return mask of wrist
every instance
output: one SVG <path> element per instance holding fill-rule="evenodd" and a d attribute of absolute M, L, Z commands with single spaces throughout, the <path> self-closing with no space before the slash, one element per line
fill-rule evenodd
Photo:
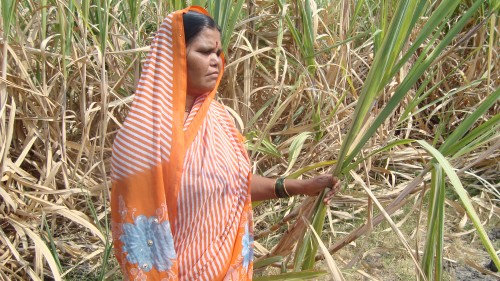
<path fill-rule="evenodd" d="M 303 191 L 303 185 L 301 180 L 287 179 L 285 181 L 285 187 L 289 195 L 292 196 L 300 195 L 304 194 Z"/>

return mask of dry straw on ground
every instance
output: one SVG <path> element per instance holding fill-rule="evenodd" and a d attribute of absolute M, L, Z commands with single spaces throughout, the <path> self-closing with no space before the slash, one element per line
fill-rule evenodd
<path fill-rule="evenodd" d="M 0 103 L 1 128 L 0 221 L 0 280 L 81 279 L 85 280 L 120 279 L 120 274 L 112 254 L 109 224 L 109 158 L 113 139 L 127 112 L 148 44 L 162 18 L 174 6 L 166 1 L 63 1 L 59 0 L 15 1 L 3 0 L 2 4 Z M 346 186 L 326 211 L 326 221 L 320 233 L 311 229 L 314 200 L 299 198 L 264 203 L 255 207 L 256 245 L 256 276 L 278 273 L 295 265 L 305 235 L 320 246 L 316 256 L 316 270 L 327 270 L 333 276 L 350 280 L 389 278 L 384 271 L 371 270 L 366 258 L 375 253 L 374 249 L 391 247 L 403 260 L 420 259 L 424 251 L 429 208 L 433 157 L 423 144 L 407 140 L 422 140 L 440 149 L 458 128 L 487 100 L 490 104 L 452 145 L 446 157 L 468 193 L 481 224 L 488 230 L 499 228 L 499 111 L 498 94 L 500 72 L 498 16 L 493 12 L 497 1 L 479 1 L 479 6 L 457 34 L 409 89 L 404 97 L 363 146 L 355 160 L 360 162 L 341 175 Z M 226 72 L 219 95 L 245 134 L 255 173 L 271 176 L 286 174 L 305 178 L 321 173 L 332 172 L 347 134 L 355 121 L 355 111 L 369 82 L 368 73 L 373 66 L 397 9 L 387 1 L 235 1 L 244 5 L 228 44 Z M 352 143 L 359 143 L 407 77 L 421 54 L 431 53 L 473 5 L 472 1 L 466 1 L 451 12 L 434 39 L 430 35 L 381 87 Z M 446 217 L 444 225 L 445 257 L 452 263 L 465 258 L 448 255 L 458 238 L 482 246 L 461 199 L 448 181 L 444 201 Z M 394 59 L 401 59 L 424 31 L 424 26 L 439 3 L 430 1 Z M 387 231 L 399 234 L 392 236 L 392 245 L 366 245 Z M 418 273 L 410 261 L 407 265 L 415 277 Z M 299 272 L 283 276 L 287 279 L 299 278 Z M 388 218 L 392 214 L 392 223 L 376 226 Z M 306 272 L 303 276 L 316 276 L 323 274 Z"/>

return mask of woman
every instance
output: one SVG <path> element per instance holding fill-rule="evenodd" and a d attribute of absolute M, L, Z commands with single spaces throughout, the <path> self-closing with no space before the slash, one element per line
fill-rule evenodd
<path fill-rule="evenodd" d="M 256 175 L 251 175 L 249 159 L 242 143 L 242 138 L 223 106 L 213 100 L 223 72 L 224 62 L 220 31 L 206 11 L 199 7 L 190 7 L 168 15 L 162 24 L 152 44 L 136 92 L 133 105 L 113 144 L 112 171 L 112 211 L 113 239 L 116 255 L 126 278 L 136 280 L 249 280 L 252 276 L 252 231 L 251 202 L 300 194 L 316 195 L 325 188 L 333 187 L 324 200 L 329 200 L 338 188 L 338 181 L 330 176 L 323 176 L 308 180 L 267 179 Z"/>

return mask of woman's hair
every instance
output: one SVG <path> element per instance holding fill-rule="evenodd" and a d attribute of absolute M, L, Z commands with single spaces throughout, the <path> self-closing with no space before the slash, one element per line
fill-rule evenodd
<path fill-rule="evenodd" d="M 188 13 L 183 14 L 183 19 L 185 38 L 185 42 L 187 46 L 190 43 L 192 39 L 194 39 L 203 28 L 208 28 L 215 29 L 221 32 L 220 28 L 211 17 L 197 12 L 191 11 L 186 12 Z"/>

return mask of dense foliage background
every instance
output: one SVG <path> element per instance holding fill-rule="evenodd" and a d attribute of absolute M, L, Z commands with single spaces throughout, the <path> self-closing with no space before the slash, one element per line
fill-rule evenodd
<path fill-rule="evenodd" d="M 345 182 L 341 194 L 328 206 L 301 197 L 255 204 L 255 277 L 281 274 L 276 280 L 327 278 L 361 280 L 455 279 L 454 268 L 465 264 L 486 272 L 482 264 L 488 255 L 500 266 L 497 254 L 499 221 L 499 95 L 499 1 L 471 1 L 271 0 L 197 1 L 191 3 L 207 7 L 222 27 L 227 64 L 219 95 L 247 139 L 254 172 L 267 176 L 309 177 L 321 173 L 333 173 Z M 7 280 L 97 280 L 121 278 L 110 244 L 109 211 L 109 163 L 112 140 L 127 113 L 148 45 L 166 13 L 186 6 L 185 1 L 95 0 L 1 0 L 0 77 L 0 278 Z"/>

